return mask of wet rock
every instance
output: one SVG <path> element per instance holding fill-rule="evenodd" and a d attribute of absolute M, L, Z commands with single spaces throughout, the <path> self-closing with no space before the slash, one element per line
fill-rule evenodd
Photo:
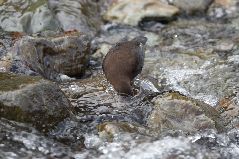
<path fill-rule="evenodd" d="M 98 76 L 87 79 L 62 83 L 60 86 L 61 88 L 69 98 L 79 119 L 85 125 L 89 124 L 89 126 L 85 126 L 87 130 L 91 129 L 95 130 L 95 127 L 101 123 L 114 121 L 121 122 L 137 123 L 141 125 L 145 124 L 150 111 L 151 111 L 151 104 L 143 99 L 145 98 L 137 95 L 135 98 L 123 97 L 117 95 L 117 94 L 102 75 L 98 75 Z"/>
<path fill-rule="evenodd" d="M 212 151 L 208 151 L 203 147 L 197 147 L 196 144 L 192 144 L 187 138 L 183 137 L 173 138 L 175 137 L 165 137 L 159 140 L 153 140 L 139 139 L 139 141 L 132 139 L 128 137 L 128 140 L 124 139 L 124 144 L 122 141 L 117 144 L 114 142 L 115 143 L 110 143 L 105 146 L 101 146 L 103 152 L 101 156 L 98 158 L 102 159 L 106 158 L 110 158 L 113 156 L 117 159 L 123 158 L 142 159 L 150 158 L 153 159 L 161 158 L 165 159 L 180 158 L 199 158 L 202 156 L 206 158 L 210 158 L 214 159 L 219 158 L 220 155 L 219 155 Z M 124 148 L 129 146 L 133 146 L 128 150 L 126 150 L 128 149 Z M 139 138 L 141 137 L 136 137 Z"/>
<path fill-rule="evenodd" d="M 213 0 L 171 0 L 170 2 L 174 5 L 179 8 L 183 11 L 189 14 L 192 14 L 198 12 L 204 13 L 209 6 L 210 4 Z"/>
<path fill-rule="evenodd" d="M 0 25 L 5 31 L 14 31 L 30 33 L 34 33 L 45 30 L 57 30 L 60 28 L 60 24 L 57 19 L 53 15 L 51 10 L 49 10 L 48 6 L 47 1 L 40 1 L 42 0 L 34 1 L 27 1 L 21 0 L 16 2 L 11 0 L 7 0 L 0 6 L 0 10 L 2 10 L 0 17 L 1 24 Z"/>
<path fill-rule="evenodd" d="M 215 147 L 225 146 L 229 146 L 228 141 L 229 143 L 229 141 L 228 137 L 224 137 L 223 135 L 218 135 L 215 131 L 211 130 L 207 130 L 202 133 L 197 133 L 193 136 L 190 136 L 192 142 L 200 145 L 204 145 L 206 147 L 210 149 L 210 148 Z"/>
<path fill-rule="evenodd" d="M 239 130 L 238 104 L 239 98 L 238 90 L 239 34 L 238 0 L 214 0 L 211 5 L 188 13 L 198 15 L 190 17 L 178 16 L 178 20 L 165 24 L 165 18 L 144 16 L 134 24 L 140 27 L 129 26 L 122 22 L 114 21 L 123 25 L 108 23 L 102 27 L 92 42 L 93 47 L 92 52 L 96 51 L 90 63 L 95 74 L 88 79 L 58 83 L 74 107 L 75 114 L 56 125 L 45 137 L 35 129 L 31 129 L 33 123 L 23 124 L 7 121 L 1 115 L 0 124 L 0 158 L 138 158 L 216 158 L 239 158 Z M 60 28 L 69 29 L 74 28 L 92 35 L 99 29 L 98 5 L 103 1 L 93 0 L 76 2 L 72 0 L 63 1 L 51 0 L 40 2 L 48 5 L 45 9 L 38 5 L 39 1 L 10 1 L 18 12 L 1 7 L 10 0 L 0 0 L 0 9 L 4 15 L 7 11 L 11 18 L 5 17 L 3 25 L 15 18 L 17 23 L 11 26 L 16 27 L 21 26 L 23 31 L 30 33 L 46 28 L 54 31 L 58 29 L 40 25 L 41 21 L 48 25 L 48 17 L 54 16 L 56 22 L 60 24 Z M 139 35 L 146 36 L 149 40 L 147 44 L 144 70 L 141 77 L 135 81 L 136 90 L 140 94 L 132 99 L 119 98 L 108 84 L 106 80 L 97 73 L 101 71 L 101 61 L 108 49 L 117 42 L 125 38 L 129 40 Z M 41 55 L 33 56 L 42 58 L 43 64 L 30 62 L 31 68 L 27 60 L 23 61 L 23 56 L 10 54 L 9 48 L 16 43 L 11 53 L 19 53 L 20 48 L 17 40 L 23 37 L 16 35 L 15 41 L 12 35 L 1 35 L 6 33 L 0 31 L 0 63 L 2 70 L 22 73 L 31 75 L 38 74 L 32 71 L 48 69 L 49 55 L 44 60 Z M 72 36 L 75 30 L 66 35 L 50 33 L 41 33 L 36 36 L 22 38 L 28 43 L 33 45 L 36 41 L 41 44 L 29 48 L 28 53 L 33 53 L 32 49 L 43 50 L 43 43 L 54 51 L 51 58 L 54 59 L 58 47 L 63 46 L 55 38 L 60 39 L 64 36 Z M 57 72 L 51 64 L 49 73 L 53 79 L 60 77 L 68 78 L 67 76 Z M 103 7 L 113 9 L 113 3 L 123 3 L 123 1 L 113 0 L 105 0 Z M 37 4 L 29 10 L 20 8 L 32 3 Z M 145 78 L 151 76 L 155 79 L 155 85 Z M 218 129 L 226 130 L 233 128 L 233 131 L 216 133 Z M 46 94 L 50 96 L 60 92 L 58 88 L 52 93 Z M 161 0 L 161 2 L 172 4 L 173 0 Z M 192 0 L 189 6 L 194 2 L 195 7 L 200 1 Z M 116 12 L 118 17 L 127 13 Z M 22 89 L 33 84 L 26 84 L 21 86 Z M 40 9 L 44 10 L 41 14 L 50 13 L 45 16 L 41 16 Z M 158 5 L 148 5 L 151 10 Z M 99 133 L 96 126 L 102 126 Z M 83 139 L 85 148 L 81 149 Z M 210 127 L 213 131 L 204 130 Z M 144 4 L 153 1 L 145 1 Z M 98 63 L 94 65 L 95 59 Z M 136 10 L 132 10 L 136 14 Z"/>
<path fill-rule="evenodd" d="M 0 72 L 5 72 L 10 69 L 11 65 L 11 61 L 12 62 L 7 55 L 7 53 L 11 48 L 17 40 L 23 36 L 23 34 L 18 32 L 7 32 L 3 31 L 0 27 Z"/>
<path fill-rule="evenodd" d="M 53 83 L 49 81 L 44 80 L 39 77 L 21 76 L 12 74 L 4 73 L 0 73 L 0 106 L 0 116 L 14 121 L 30 123 L 40 130 L 44 132 L 49 130 L 49 128 L 53 128 L 57 124 L 64 119 L 69 116 L 71 107 L 70 103 L 64 95 L 60 90 L 58 86 Z"/>
<path fill-rule="evenodd" d="M 18 72 L 28 74 L 24 69 L 28 69 L 32 70 L 46 78 L 56 80 L 61 80 L 62 74 L 69 76 L 74 76 L 79 77 L 83 75 L 86 68 L 88 64 L 90 51 L 90 41 L 88 36 L 72 31 L 74 32 L 67 32 L 63 34 L 52 35 L 48 35 L 48 37 L 42 36 L 39 37 L 35 36 L 27 36 L 21 39 L 12 49 L 9 53 L 10 58 L 13 62 L 11 68 L 14 68 L 13 72 Z"/>
<path fill-rule="evenodd" d="M 235 18 L 232 22 L 233 27 L 234 27 L 239 30 L 239 17 L 237 18 Z"/>
<path fill-rule="evenodd" d="M 100 138 L 98 135 L 88 134 L 86 136 L 85 134 L 85 139 L 84 143 L 86 148 L 89 149 L 97 148 L 98 147 L 102 144 L 103 144 L 103 140 L 101 139 Z M 79 155 L 81 154 L 78 155 L 83 157 L 83 154 Z"/>
<path fill-rule="evenodd" d="M 184 132 L 196 132 L 200 130 L 211 129 L 216 129 L 223 130 L 223 126 L 224 122 L 217 111 L 209 105 L 202 102 L 193 101 L 188 98 L 177 93 L 170 93 L 163 95 L 163 97 L 157 97 L 153 99 L 154 109 L 148 120 L 148 126 L 156 131 L 160 132 L 163 130 L 173 129 L 174 130 L 181 130 Z"/>
<path fill-rule="evenodd" d="M 0 27 L 0 57 L 1 61 L 2 59 L 7 53 L 17 40 L 18 40 L 23 37 L 24 34 L 20 32 L 9 32 L 3 31 Z"/>
<path fill-rule="evenodd" d="M 16 44 L 17 45 L 19 40 L 26 34 L 19 32 L 10 32 L 2 31 L 1 29 L 0 33 L 2 44 L 2 50 L 0 50 L 0 72 L 7 72 L 22 73 L 28 75 L 36 75 L 36 73 L 31 70 L 30 69 L 30 68 L 23 63 L 18 56 L 14 55 L 10 53 L 8 53 L 12 51 L 13 54 L 14 51 L 14 54 L 19 50 L 17 50 L 18 48 L 13 46 Z"/>
<path fill-rule="evenodd" d="M 95 151 L 86 152 L 77 154 L 78 157 L 83 158 L 99 158 L 103 159 L 108 158 L 115 158 L 119 159 L 120 158 L 124 158 L 129 149 L 128 148 L 132 146 L 133 147 L 143 142 L 143 143 L 148 141 L 151 139 L 147 136 L 144 136 L 139 134 L 129 133 L 122 133 L 115 135 L 111 140 L 110 142 L 99 137 L 100 136 L 93 135 L 91 134 L 87 135 L 87 138 L 85 142 L 87 148 L 93 150 L 93 149 L 97 149 L 97 153 Z M 98 154 L 96 153 L 100 154 L 101 155 L 96 155 Z M 134 157 L 133 155 L 130 157 Z"/>
<path fill-rule="evenodd" d="M 98 74 L 98 76 L 97 77 L 93 77 L 89 79 L 84 79 L 76 81 L 68 82 L 61 83 L 60 87 L 70 99 L 71 100 L 73 100 L 83 96 L 84 95 L 91 93 L 95 94 L 95 95 L 99 92 L 105 92 L 107 85 L 106 86 L 106 81 L 103 75 L 104 74 Z"/>
<path fill-rule="evenodd" d="M 73 114 L 70 115 L 73 115 L 69 118 L 68 118 L 61 122 L 56 126 L 46 135 L 51 138 L 55 140 L 53 141 L 59 142 L 65 145 L 67 145 L 68 148 L 69 146 L 72 150 L 77 151 L 81 150 L 84 146 L 85 134 L 84 135 L 86 128 L 84 125 L 84 122 L 83 124 L 78 121 L 77 120 Z"/>
<path fill-rule="evenodd" d="M 31 125 L 12 121 L 2 118 L 0 118 L 0 143 L 1 141 L 0 148 L 0 158 L 11 158 L 15 159 L 20 158 L 32 158 L 33 156 L 43 158 L 65 158 L 63 157 L 70 158 L 73 154 L 73 153 L 71 149 L 65 145 L 48 138 L 35 129 L 31 127 Z"/>
<path fill-rule="evenodd" d="M 166 159 L 179 158 L 208 158 L 212 159 L 225 158 L 237 158 L 239 155 L 237 146 L 238 144 L 238 129 L 234 129 L 228 133 L 218 133 L 212 130 L 207 130 L 203 132 L 198 132 L 194 134 L 189 135 L 189 134 L 177 136 L 166 136 L 155 139 L 143 135 L 127 134 L 119 134 L 115 136 L 111 142 L 107 142 L 107 144 L 103 144 L 101 140 L 97 139 L 94 135 L 90 136 L 89 137 L 87 144 L 97 146 L 95 147 L 88 147 L 91 148 L 96 148 L 101 155 L 98 157 L 94 151 L 86 152 L 76 155 L 82 158 L 111 158 L 113 157 L 118 159 L 123 158 L 136 158 L 141 159 L 150 158 L 155 159 L 162 158 Z M 90 143 L 94 140 L 96 144 Z"/>
<path fill-rule="evenodd" d="M 211 64 L 200 74 L 191 76 L 190 78 L 182 80 L 182 81 L 178 83 L 187 90 L 189 90 L 191 95 L 198 99 L 201 99 L 214 106 L 218 104 L 218 101 L 222 99 L 227 96 L 235 96 L 238 87 L 237 77 L 238 73 L 237 68 L 238 66 L 239 65 L 233 62 L 224 62 L 226 63 L 215 65 Z M 191 83 L 185 82 L 187 81 L 191 81 Z"/>
<path fill-rule="evenodd" d="M 142 72 L 143 75 L 150 75 L 159 80 L 159 85 L 163 80 L 165 86 L 170 90 L 178 91 L 184 95 L 198 99 L 207 103 L 213 106 L 217 105 L 218 100 L 227 96 L 233 95 L 238 86 L 236 81 L 237 77 L 237 70 L 236 68 L 238 64 L 237 59 L 238 51 L 237 47 L 238 31 L 229 25 L 226 28 L 224 24 L 217 24 L 217 25 L 204 21 L 199 21 L 197 22 L 180 20 L 177 25 L 163 30 L 161 34 L 163 38 L 160 38 L 159 46 L 146 50 L 145 59 L 145 66 Z"/>
<path fill-rule="evenodd" d="M 121 1 L 117 1 L 110 6 L 104 16 L 104 19 L 109 21 L 114 22 L 131 25 L 136 26 L 141 21 L 148 18 L 148 19 L 165 20 L 170 20 L 174 15 L 178 13 L 179 9 L 175 7 L 161 2 L 156 0 L 145 1 L 143 0 L 125 0 Z"/>
<path fill-rule="evenodd" d="M 75 29 L 79 31 L 80 32 L 86 33 L 93 36 L 99 29 L 101 24 L 100 11 L 99 4 L 93 1 L 94 0 L 81 1 L 63 0 L 57 1 L 59 0 L 50 0 L 48 1 L 49 7 L 55 13 L 55 17 L 58 19 L 62 26 L 64 30 L 71 30 Z"/>
<path fill-rule="evenodd" d="M 228 52 L 232 50 L 234 46 L 234 43 L 232 41 L 228 41 L 224 40 L 226 41 L 219 41 L 217 45 L 216 45 L 214 50 L 216 51 L 223 52 Z"/>
<path fill-rule="evenodd" d="M 219 134 L 214 131 L 206 131 L 202 133 L 198 133 L 193 136 L 191 136 L 189 137 L 192 143 L 195 143 L 199 145 L 202 145 L 208 149 L 213 150 L 217 150 L 215 151 L 218 157 L 216 158 L 236 158 L 239 156 L 238 149 L 236 145 L 238 145 L 238 129 L 233 129 L 226 133 L 221 134 L 221 133 Z"/>
<path fill-rule="evenodd" d="M 105 120 L 113 120 L 115 119 L 114 115 L 117 114 L 117 110 L 113 108 L 115 108 L 117 104 L 115 106 L 114 103 L 116 99 L 114 99 L 114 94 L 113 90 L 111 90 L 107 89 L 108 85 L 106 80 L 103 75 L 98 75 L 98 76 L 87 79 L 80 80 L 61 83 L 60 87 L 61 89 L 66 95 L 69 99 L 71 103 L 74 107 L 76 114 L 80 119 L 84 125 L 87 125 L 87 123 L 94 122 L 94 125 L 93 130 L 100 123 L 104 121 Z M 93 128 L 91 126 L 87 126 L 86 130 L 91 129 Z"/>
<path fill-rule="evenodd" d="M 239 122 L 238 118 L 239 112 L 238 97 L 238 93 L 236 97 L 236 95 L 233 95 L 229 97 L 221 98 L 217 106 L 216 105 L 216 109 L 220 112 L 221 116 L 228 121 L 228 123 L 227 127 L 230 129 L 234 128 L 238 128 L 239 126 Z"/>
<path fill-rule="evenodd" d="M 137 127 L 131 124 L 122 122 L 117 123 L 111 122 L 105 122 L 107 123 L 100 124 L 98 127 L 99 132 L 102 133 L 102 132 L 107 133 L 111 135 L 112 135 L 122 132 L 135 132 L 137 131 Z"/>
<path fill-rule="evenodd" d="M 125 122 L 106 122 L 97 126 L 98 128 L 98 133 L 100 138 L 108 141 L 112 141 L 112 139 L 116 136 L 120 134 L 131 133 L 135 133 L 139 132 L 140 128 L 141 127 Z"/>

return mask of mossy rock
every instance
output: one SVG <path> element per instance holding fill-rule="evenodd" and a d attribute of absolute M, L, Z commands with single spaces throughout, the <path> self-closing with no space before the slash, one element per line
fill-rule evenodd
<path fill-rule="evenodd" d="M 37 76 L 36 77 L 28 76 L 23 76 L 23 75 L 21 76 L 13 74 L 0 72 L 0 90 L 1 92 L 8 91 L 12 91 L 16 90 L 25 85 L 32 84 L 38 82 L 43 78 Z"/>
<path fill-rule="evenodd" d="M 176 92 L 170 92 L 172 93 L 167 93 L 161 96 L 159 96 L 153 99 L 154 106 L 154 110 L 151 114 L 148 120 L 148 126 L 156 131 L 160 132 L 164 130 L 181 130 L 185 132 L 189 132 L 189 133 L 207 129 L 214 129 L 220 131 L 225 131 L 225 126 L 226 121 L 221 117 L 219 112 L 214 108 L 207 104 L 198 100 L 187 97 Z"/>
<path fill-rule="evenodd" d="M 25 123 L 30 123 L 34 126 L 39 130 L 43 132 L 47 132 L 57 124 L 66 118 L 70 115 L 71 107 L 70 103 L 63 93 L 57 85 L 50 81 L 45 80 L 39 77 L 33 77 L 27 76 L 17 75 L 6 73 L 0 73 L 0 84 L 1 88 L 0 93 L 0 117 L 3 117 L 7 119 Z"/>

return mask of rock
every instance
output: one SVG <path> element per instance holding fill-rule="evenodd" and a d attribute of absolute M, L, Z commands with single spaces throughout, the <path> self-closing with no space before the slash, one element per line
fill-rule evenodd
<path fill-rule="evenodd" d="M 113 45 L 110 45 L 105 43 L 101 43 L 101 45 L 100 43 L 98 47 L 97 45 L 98 48 L 94 54 L 92 56 L 96 61 L 97 59 L 99 63 L 100 61 L 100 64 L 102 60 L 107 53 Z"/>
<path fill-rule="evenodd" d="M 135 132 L 137 131 L 137 127 L 136 126 L 129 123 L 123 122 L 115 123 L 117 122 L 106 122 L 104 123 L 99 125 L 98 128 L 99 132 L 105 131 L 106 132 L 112 135 L 115 134 L 122 132 Z"/>
<path fill-rule="evenodd" d="M 237 60 L 235 57 L 230 59 L 233 61 L 226 61 L 225 60 L 223 64 L 214 64 L 212 63 L 203 69 L 201 73 L 196 75 L 196 74 L 186 79 L 181 80 L 181 81 L 177 83 L 182 86 L 182 88 L 189 91 L 190 93 L 194 98 L 202 100 L 209 104 L 213 106 L 217 105 L 219 101 L 228 96 L 236 96 L 239 85 L 237 81 L 238 73 L 239 73 L 237 69 L 238 65 Z"/>
<path fill-rule="evenodd" d="M 154 140 L 149 142 L 145 141 L 141 143 L 137 144 L 136 144 L 128 151 L 124 153 L 120 153 L 122 156 L 122 158 L 132 158 L 143 159 L 147 158 L 156 159 L 156 158 L 161 159 L 167 159 L 186 158 L 200 158 L 199 155 L 201 155 L 206 158 L 210 158 L 212 159 L 219 158 L 219 155 L 211 151 L 206 151 L 204 147 L 200 147 L 200 148 L 193 144 L 188 138 L 182 137 L 175 138 L 175 137 L 168 136 L 158 140 Z M 120 156 L 118 159 L 121 158 Z"/>
<path fill-rule="evenodd" d="M 183 11 L 189 14 L 192 14 L 198 12 L 204 13 L 209 6 L 212 2 L 214 0 L 172 0 L 172 2 L 171 3 L 182 10 Z"/>
<path fill-rule="evenodd" d="M 108 8 L 108 9 L 104 16 L 104 19 L 109 21 L 114 22 L 131 25 L 135 26 L 139 24 L 138 23 L 144 19 L 149 18 L 160 20 L 160 18 L 164 20 L 167 19 L 172 19 L 173 16 L 178 13 L 179 9 L 173 6 L 166 4 L 163 3 L 157 0 L 150 0 L 146 1 L 142 0 L 121 0 L 123 1 L 118 1 Z"/>
<path fill-rule="evenodd" d="M 0 18 L 1 23 L 0 26 L 6 31 L 12 31 L 25 32 L 29 34 L 47 30 L 58 31 L 62 29 L 66 31 L 75 29 L 81 32 L 85 32 L 92 36 L 97 32 L 101 24 L 100 11 L 98 3 L 91 1 L 87 1 L 73 2 L 69 0 L 65 1 L 50 0 L 48 1 L 36 0 L 34 1 L 32 0 L 28 2 L 23 0 L 20 0 L 16 2 L 11 0 L 6 0 L 0 7 L 3 12 L 1 13 Z"/>
<path fill-rule="evenodd" d="M 218 41 L 218 45 L 216 45 L 214 50 L 220 52 L 228 52 L 232 50 L 233 50 L 234 44 L 232 41 Z"/>
<path fill-rule="evenodd" d="M 36 9 L 34 13 L 31 18 L 30 29 L 26 32 L 35 33 L 46 30 L 53 30 L 55 31 L 60 30 L 61 26 L 61 25 L 52 13 L 52 12 L 49 8 L 47 4 L 44 5 L 37 8 Z M 27 28 L 29 26 L 24 26 L 24 28 Z"/>
<path fill-rule="evenodd" d="M 74 107 L 74 112 L 78 112 L 79 119 L 83 125 L 83 127 L 87 127 L 87 129 L 94 128 L 101 123 L 114 121 L 121 122 L 128 122 L 133 123 L 131 122 L 142 124 L 146 123 L 150 111 L 151 113 L 152 104 L 144 100 L 144 98 L 140 96 L 135 96 L 134 99 L 118 96 L 116 93 L 106 80 L 102 74 L 99 74 L 94 77 L 61 83 L 60 87 L 69 99 Z M 91 124 L 92 121 L 93 127 Z M 89 126 L 86 124 L 90 124 Z M 127 112 L 124 111 L 127 110 Z"/>
<path fill-rule="evenodd" d="M 67 146 L 64 144 L 58 142 L 41 133 L 34 128 L 29 124 L 25 124 L 9 120 L 2 118 L 0 118 L 0 142 L 1 140 L 0 149 L 0 158 L 32 158 L 33 156 L 33 151 L 37 157 L 44 158 L 64 158 L 64 157 L 68 158 L 72 158 L 73 153 L 69 146 Z"/>
<path fill-rule="evenodd" d="M 238 14 L 239 8 L 237 4 L 239 2 L 236 0 L 215 0 L 210 7 L 208 11 L 208 14 L 211 20 L 215 20 L 220 19 L 224 20 L 225 19 L 230 19 L 238 17 Z"/>
<path fill-rule="evenodd" d="M 0 60 L 0 72 L 9 72 L 11 68 L 13 62 L 7 53 L 11 50 L 11 48 L 15 43 L 17 41 L 22 38 L 24 34 L 19 32 L 8 32 L 4 31 L 0 28 Z"/>
<path fill-rule="evenodd" d="M 120 133 L 126 133 L 124 132 L 131 133 L 135 133 L 137 132 L 139 128 L 135 125 L 125 122 L 105 122 L 105 123 L 98 125 L 98 132 L 100 136 L 106 138 L 110 139 L 114 136 L 115 136 Z"/>
<path fill-rule="evenodd" d="M 232 23 L 233 27 L 237 29 L 238 31 L 239 29 L 239 17 L 235 19 L 232 21 Z"/>
<path fill-rule="evenodd" d="M 12 45 L 12 41 L 13 41 L 10 35 L 6 33 L 0 28 L 0 38 L 1 36 L 0 43 L 0 72 L 5 72 L 7 69 L 8 68 L 10 67 L 10 62 L 6 57 L 7 52 L 8 50 L 11 46 Z"/>
<path fill-rule="evenodd" d="M 41 75 L 46 78 L 56 80 L 60 80 L 61 74 L 64 74 L 68 76 L 75 76 L 79 77 L 79 76 L 83 75 L 89 61 L 90 47 L 90 41 L 88 36 L 81 34 L 77 32 L 73 31 L 74 32 L 66 32 L 65 34 L 49 35 L 46 38 L 44 35 L 40 37 L 32 36 L 27 36 L 21 39 L 13 48 L 9 53 L 9 55 L 13 60 L 17 60 L 18 66 L 15 65 L 15 69 L 19 67 L 21 73 L 27 74 L 25 70 L 21 71 L 24 67 L 27 67 Z"/>
<path fill-rule="evenodd" d="M 98 75 L 98 76 L 90 78 L 82 79 L 74 81 L 65 82 L 61 83 L 60 87 L 61 89 L 66 95 L 69 99 L 71 103 L 74 107 L 75 112 L 78 112 L 78 115 L 86 119 L 83 119 L 87 121 L 92 120 L 91 117 L 98 118 L 96 117 L 100 114 L 107 114 L 114 111 L 113 108 L 107 106 L 112 103 L 113 103 L 113 99 L 109 93 L 110 92 L 106 90 L 107 84 L 106 86 L 107 82 L 103 75 Z"/>
<path fill-rule="evenodd" d="M 51 82 L 46 80 L 44 80 L 39 77 L 22 76 L 6 73 L 0 73 L 0 116 L 10 120 L 14 120 L 14 121 L 30 123 L 38 129 L 43 132 L 47 131 L 55 126 L 60 122 L 69 116 L 70 112 L 71 106 L 68 100 L 61 91 L 58 86 Z"/>
<path fill-rule="evenodd" d="M 221 5 L 222 6 L 227 7 L 231 5 L 235 2 L 237 1 L 233 0 L 214 0 L 214 3 L 217 4 Z"/>
<path fill-rule="evenodd" d="M 100 9 L 98 3 L 97 3 L 92 0 L 82 1 L 62 0 L 50 0 L 48 1 L 49 7 L 55 13 L 55 17 L 58 19 L 62 26 L 64 30 L 71 30 L 75 29 L 81 32 L 86 33 L 93 36 L 100 28 L 101 23 L 100 13 Z"/>
<path fill-rule="evenodd" d="M 3 3 L 0 7 L 0 11 L 1 9 L 3 11 L 0 16 L 0 20 L 1 22 L 0 27 L 1 27 L 6 31 L 14 31 L 30 33 L 34 33 L 45 30 L 57 30 L 60 28 L 60 24 L 57 19 L 53 15 L 51 10 L 49 10 L 48 6 L 47 1 L 43 1 L 39 0 L 35 1 L 29 1 L 29 2 L 22 0 L 20 0 L 16 2 L 11 0 L 7 0 L 7 1 Z"/>
<path fill-rule="evenodd" d="M 237 79 L 238 73 L 237 69 L 238 65 L 238 49 L 237 47 L 238 31 L 232 27 L 228 26 L 226 28 L 224 24 L 217 24 L 206 21 L 196 20 L 198 21 L 181 20 L 174 23 L 175 25 L 162 30 L 159 45 L 152 48 L 147 47 L 145 55 L 145 66 L 142 73 L 145 76 L 149 75 L 155 78 L 160 82 L 159 85 L 163 82 L 165 86 L 169 90 L 178 91 L 182 94 L 203 101 L 212 106 L 216 106 L 219 100 L 223 99 L 225 97 L 233 95 L 237 91 L 238 85 Z M 234 53 L 234 57 L 230 55 Z"/>
<path fill-rule="evenodd" d="M 220 112 L 221 116 L 228 121 L 228 123 L 227 127 L 230 129 L 234 128 L 238 128 L 239 126 L 239 122 L 238 118 L 239 112 L 239 108 L 238 103 L 237 105 L 238 100 L 236 96 L 232 96 L 230 97 L 226 97 L 221 99 L 216 107 L 216 109 Z"/>
<path fill-rule="evenodd" d="M 169 93 L 164 95 L 161 97 L 159 96 L 153 99 L 154 109 L 149 118 L 148 123 L 148 127 L 155 129 L 158 133 L 166 129 L 177 130 L 181 130 L 184 132 L 196 132 L 200 130 L 210 129 L 214 129 L 216 128 L 222 132 L 224 121 L 222 121 L 218 111 L 212 107 L 202 102 L 195 101 L 188 98 L 177 93 Z"/>
<path fill-rule="evenodd" d="M 0 39 L 1 37 L 0 42 L 0 59 L 2 59 L 7 53 L 17 40 L 18 40 L 25 34 L 18 32 L 7 32 L 0 28 Z"/>

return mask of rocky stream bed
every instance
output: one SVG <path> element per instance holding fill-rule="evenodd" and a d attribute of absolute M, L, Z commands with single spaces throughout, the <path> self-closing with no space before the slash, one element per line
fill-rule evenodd
<path fill-rule="evenodd" d="M 79 159 L 97 158 L 104 159 L 232 159 L 239 158 L 239 0 L 233 0 L 78 0 L 0 0 L 0 158 L 7 159 L 31 158 L 36 159 L 41 158 L 45 159 L 56 158 L 66 159 L 70 158 Z M 102 60 L 112 46 L 119 41 L 132 39 L 137 36 L 143 36 L 147 37 L 144 67 L 141 74 L 134 80 L 134 89 L 137 94 L 133 97 L 127 97 L 119 96 L 107 81 L 102 71 Z"/>

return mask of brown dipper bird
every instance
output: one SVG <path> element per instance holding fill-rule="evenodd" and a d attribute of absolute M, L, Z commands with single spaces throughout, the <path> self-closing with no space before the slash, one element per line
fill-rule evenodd
<path fill-rule="evenodd" d="M 103 70 L 107 80 L 111 83 L 114 89 L 121 95 L 129 95 L 133 96 L 132 83 L 133 79 L 141 72 L 144 64 L 144 56 L 145 46 L 147 39 L 147 38 L 142 36 L 138 36 L 130 41 L 126 41 L 117 43 L 114 47 L 111 48 L 105 57 L 103 61 Z"/>

